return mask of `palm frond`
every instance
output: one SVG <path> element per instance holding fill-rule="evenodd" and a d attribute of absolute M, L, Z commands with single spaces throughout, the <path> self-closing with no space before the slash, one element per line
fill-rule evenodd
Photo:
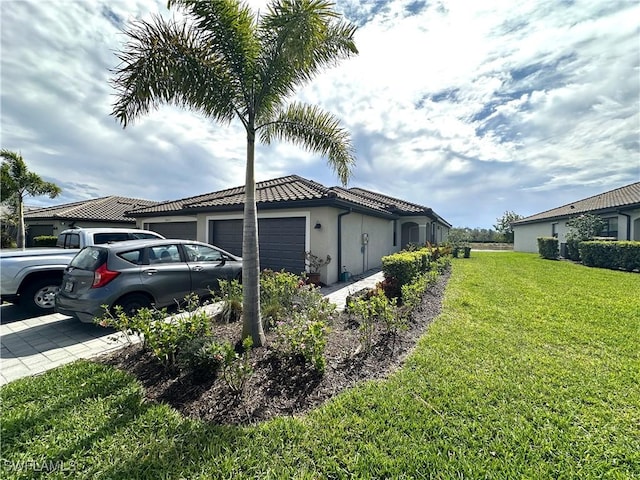
<path fill-rule="evenodd" d="M 117 99 L 112 114 L 125 126 L 139 116 L 166 103 L 201 111 L 206 115 L 225 124 L 234 117 L 235 109 L 234 101 L 238 93 L 234 88 L 229 72 L 215 47 L 204 42 L 200 31 L 185 24 L 179 25 L 174 21 L 166 22 L 156 16 L 151 22 L 139 21 L 124 33 L 130 38 L 122 52 L 116 54 L 121 61 L 111 82 L 117 93 Z"/>
<path fill-rule="evenodd" d="M 354 152 L 348 131 L 340 126 L 339 120 L 331 114 L 322 110 L 317 106 L 294 103 L 278 113 L 274 118 L 257 127 L 262 142 L 269 144 L 275 139 L 280 140 L 287 140 L 310 151 L 327 157 L 329 163 L 344 185 L 348 183 L 355 161 Z"/>
<path fill-rule="evenodd" d="M 221 61 L 224 61 L 238 91 L 243 90 L 245 102 L 249 101 L 253 93 L 250 88 L 255 69 L 255 61 L 258 57 L 261 49 L 256 33 L 256 23 L 253 13 L 249 7 L 235 0 L 169 0 L 169 6 L 175 5 L 183 7 L 196 28 L 202 32 L 204 43 L 214 47 L 219 53 Z"/>
<path fill-rule="evenodd" d="M 263 49 L 259 63 L 261 68 L 259 72 L 261 89 L 257 96 L 257 104 L 268 109 L 272 102 L 295 93 L 296 88 L 309 81 L 318 73 L 326 67 L 332 66 L 342 60 L 358 53 L 353 37 L 356 30 L 356 26 L 337 19 L 331 2 L 320 0 L 276 0 L 270 6 L 267 14 L 260 20 L 259 33 Z"/>

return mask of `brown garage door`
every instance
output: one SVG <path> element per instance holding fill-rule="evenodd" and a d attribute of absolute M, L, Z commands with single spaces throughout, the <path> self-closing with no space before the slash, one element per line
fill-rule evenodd
<path fill-rule="evenodd" d="M 169 239 L 174 239 L 197 240 L 197 222 L 164 222 L 162 223 L 153 223 L 145 224 L 146 229 L 156 232 Z"/>
<path fill-rule="evenodd" d="M 305 244 L 306 218 L 302 217 L 288 217 L 284 218 L 258 219 L 260 258 L 260 268 L 278 271 L 283 269 L 291 273 L 300 274 L 305 268 L 304 252 Z M 210 235 L 209 242 L 236 255 L 242 255 L 242 220 L 211 220 L 209 229 Z"/>

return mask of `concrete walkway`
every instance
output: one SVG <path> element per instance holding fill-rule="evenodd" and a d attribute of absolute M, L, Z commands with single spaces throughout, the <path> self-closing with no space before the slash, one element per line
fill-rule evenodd
<path fill-rule="evenodd" d="M 6 304 L 1 306 L 0 337 L 0 386 L 23 377 L 40 374 L 50 369 L 81 359 L 88 359 L 122 347 L 127 343 L 123 334 L 112 329 L 104 328 L 91 324 L 85 324 L 69 317 L 58 313 L 38 317 L 21 319 L 16 316 L 17 306 Z M 347 296 L 364 288 L 374 287 L 377 282 L 384 280 L 381 270 L 371 270 L 344 282 L 321 288 L 322 294 L 338 307 L 339 312 L 344 310 Z M 212 305 L 204 308 L 216 308 Z"/>

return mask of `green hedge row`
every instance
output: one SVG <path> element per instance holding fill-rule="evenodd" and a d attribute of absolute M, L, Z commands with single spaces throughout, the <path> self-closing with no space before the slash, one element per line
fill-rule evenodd
<path fill-rule="evenodd" d="M 579 244 L 579 250 L 580 256 L 584 265 L 592 267 L 615 269 L 621 269 L 629 271 L 640 269 L 640 242 L 636 241 L 584 241 Z"/>
<path fill-rule="evenodd" d="M 429 270 L 430 260 L 430 254 L 428 249 L 422 249 L 415 251 L 405 251 L 383 257 L 382 260 L 382 268 L 385 278 L 394 278 L 398 281 L 400 285 L 404 285 L 412 283 L 420 274 Z"/>
<path fill-rule="evenodd" d="M 33 245 L 36 247 L 55 247 L 56 245 L 57 240 L 57 236 L 53 236 L 41 235 L 43 236 L 38 236 L 33 238 Z"/>
<path fill-rule="evenodd" d="M 558 239 L 554 237 L 538 237 L 537 240 L 539 253 L 542 258 L 554 260 L 558 258 Z"/>

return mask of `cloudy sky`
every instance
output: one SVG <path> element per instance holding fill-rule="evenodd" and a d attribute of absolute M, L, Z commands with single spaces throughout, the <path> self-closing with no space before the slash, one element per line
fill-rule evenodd
<path fill-rule="evenodd" d="M 430 207 L 455 226 L 490 228 L 507 209 L 526 216 L 640 180 L 640 3 L 636 0 L 456 0 L 337 0 L 337 9 L 359 27 L 355 38 L 360 55 L 321 75 L 299 93 L 299 99 L 316 104 L 337 115 L 352 134 L 358 162 L 350 186 L 359 186 Z M 0 5 L 1 27 L 1 147 L 21 152 L 31 170 L 62 187 L 64 194 L 53 202 L 45 197 L 28 200 L 32 205 L 49 205 L 112 195 L 158 200 L 172 200 L 244 184 L 245 137 L 241 125 L 219 126 L 193 112 L 164 107 L 123 130 L 110 114 L 115 95 L 109 80 L 125 38 L 121 30 L 133 20 L 159 14 L 169 19 L 176 12 L 167 10 L 165 0 L 1 0 Z M 330 186 L 340 184 L 324 160 L 287 143 L 257 148 L 257 180 L 296 174 Z M 251 7 L 264 9 L 267 0 L 250 0 Z"/>

